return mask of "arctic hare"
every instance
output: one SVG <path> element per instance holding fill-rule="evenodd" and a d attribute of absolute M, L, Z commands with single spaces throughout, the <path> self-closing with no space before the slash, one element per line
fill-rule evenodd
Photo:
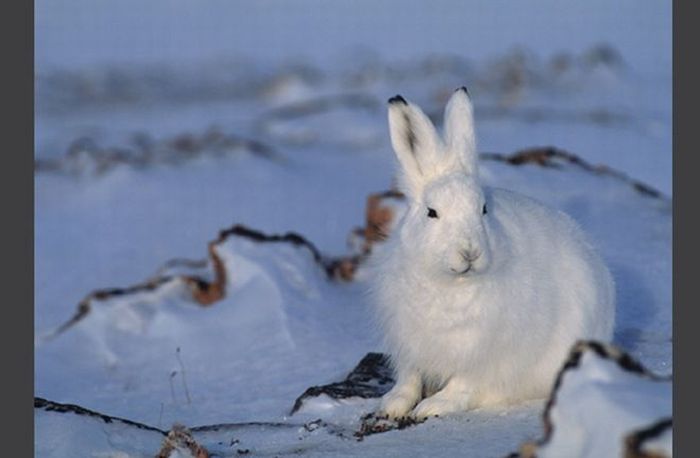
<path fill-rule="evenodd" d="M 399 164 L 399 189 L 407 196 L 408 208 L 385 244 L 374 254 L 374 288 L 379 322 L 396 376 L 396 386 L 382 398 L 381 412 L 393 418 L 409 415 L 417 418 L 546 396 L 571 346 L 579 339 L 610 340 L 613 331 L 615 294 L 612 275 L 574 221 L 565 214 L 515 192 L 482 186 L 479 181 L 472 106 L 467 90 L 461 87 L 452 95 L 445 110 L 444 131 L 441 137 L 421 109 L 397 95 L 389 100 L 388 112 L 391 142 Z"/>

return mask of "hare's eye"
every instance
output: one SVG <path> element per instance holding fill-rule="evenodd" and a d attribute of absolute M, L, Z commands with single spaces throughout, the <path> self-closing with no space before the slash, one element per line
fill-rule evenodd
<path fill-rule="evenodd" d="M 437 214 L 436 210 L 432 209 L 433 208 L 428 208 L 428 212 L 427 216 L 431 218 L 438 218 L 438 214 Z"/>
<path fill-rule="evenodd" d="M 486 215 L 484 214 L 487 214 L 487 209 L 486 204 L 483 205 L 482 214 Z"/>

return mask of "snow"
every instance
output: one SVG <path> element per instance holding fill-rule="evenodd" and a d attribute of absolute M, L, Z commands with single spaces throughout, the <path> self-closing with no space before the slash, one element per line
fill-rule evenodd
<path fill-rule="evenodd" d="M 160 447 L 163 437 L 159 432 L 136 428 L 131 425 L 118 422 L 112 422 L 107 424 L 99 418 L 68 414 L 63 414 L 38 410 L 35 416 L 35 434 L 42 439 L 35 442 L 35 456 L 52 457 L 85 456 L 119 458 L 153 457 Z"/>
<path fill-rule="evenodd" d="M 625 369 L 612 360 L 604 358 L 591 351 L 583 354 L 578 368 L 564 373 L 561 385 L 557 391 L 554 405 L 548 413 L 554 426 L 553 433 L 545 445 L 540 448 L 537 456 L 548 457 L 573 456 L 589 457 L 625 455 L 625 441 L 619 440 L 662 419 L 670 418 L 672 411 L 672 384 L 670 379 L 657 379 L 643 376 Z M 659 449 L 666 455 L 672 455 L 670 433 L 669 429 L 662 436 L 647 445 Z"/>
<path fill-rule="evenodd" d="M 36 3 L 36 158 L 64 164 L 65 168 L 35 173 L 35 395 L 54 401 L 73 404 L 168 431 L 176 421 L 193 429 L 193 438 L 220 457 L 248 449 L 252 455 L 301 453 L 306 456 L 455 456 L 503 456 L 542 436 L 543 400 L 492 410 L 477 410 L 354 440 L 362 415 L 377 409 L 378 400 L 316 398 L 290 417 L 293 401 L 309 387 L 341 380 L 367 352 L 378 351 L 380 339 L 370 322 L 362 268 L 353 282 L 330 280 L 306 248 L 283 243 L 257 243 L 235 236 L 217 247 L 230 279 L 225 298 L 205 308 L 193 302 L 179 276 L 154 290 L 94 301 L 87 317 L 54 338 L 44 338 L 74 315 L 78 303 L 93 290 L 144 283 L 172 258 L 206 259 L 208 245 L 222 229 L 239 223 L 271 235 L 297 231 L 328 257 L 347 255 L 349 233 L 364 222 L 367 195 L 390 188 L 394 167 L 387 129 L 385 99 L 401 92 L 439 120 L 444 102 L 453 89 L 466 84 L 474 96 L 478 150 L 506 154 L 525 147 L 551 145 L 571 151 L 593 164 L 604 164 L 660 190 L 660 199 L 643 195 L 621 180 L 564 164 L 558 169 L 481 160 L 485 184 L 517 190 L 570 213 L 588 233 L 611 268 L 617 284 L 618 316 L 614 343 L 660 375 L 672 374 L 671 265 L 671 3 L 640 6 L 635 2 L 568 4 L 544 0 L 539 6 L 441 1 L 420 11 L 383 2 L 325 4 L 315 1 L 214 2 L 207 10 L 185 2 L 109 3 L 64 0 Z M 82 415 L 35 409 L 37 456 L 155 456 L 164 434 Z M 655 413 L 666 415 L 670 388 L 653 389 L 602 366 L 612 381 L 589 394 L 602 407 L 577 420 L 591 426 L 599 410 L 627 406 L 609 391 L 617 384 L 630 384 L 629 397 L 648 394 L 659 402 L 635 402 L 641 410 L 626 414 L 644 427 Z M 97 147 L 144 153 L 134 135 L 145 134 L 158 151 L 151 162 L 112 164 L 101 174 L 88 153 L 72 163 L 62 158 L 74 140 L 89 136 Z M 213 143 L 192 154 L 172 146 L 180 136 L 202 137 L 214 126 L 222 133 L 261 142 L 275 153 L 267 158 L 246 147 L 225 150 Z M 180 270 L 211 278 L 211 265 L 168 269 L 175 276 Z M 596 363 L 584 358 L 584 377 L 591 375 Z M 303 425 L 320 418 L 326 425 L 309 431 Z M 669 435 L 657 439 L 668 451 Z M 216 430 L 195 428 L 225 424 Z"/>

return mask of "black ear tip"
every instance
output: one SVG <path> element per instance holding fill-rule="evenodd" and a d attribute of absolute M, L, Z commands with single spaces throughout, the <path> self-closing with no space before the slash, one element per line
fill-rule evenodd
<path fill-rule="evenodd" d="M 400 103 L 406 105 L 408 104 L 406 100 L 400 95 L 395 95 L 395 96 L 388 99 L 388 103 L 391 104 Z"/>
<path fill-rule="evenodd" d="M 459 88 L 454 92 L 462 91 L 468 96 L 470 96 L 468 89 L 464 86 L 463 86 Z"/>

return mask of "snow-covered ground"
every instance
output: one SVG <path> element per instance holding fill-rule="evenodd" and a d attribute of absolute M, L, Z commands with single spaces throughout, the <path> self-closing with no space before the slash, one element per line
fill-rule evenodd
<path fill-rule="evenodd" d="M 36 3 L 35 346 L 35 395 L 154 427 L 145 429 L 88 415 L 72 416 L 41 407 L 35 411 L 37 456 L 154 456 L 172 423 L 182 423 L 215 456 L 255 455 L 366 456 L 504 456 L 543 436 L 541 416 L 545 400 L 494 410 L 478 410 L 356 440 L 348 439 L 379 400 L 318 398 L 290 416 L 295 399 L 309 387 L 342 380 L 366 353 L 381 350 L 370 316 L 361 266 L 352 282 L 329 278 L 309 247 L 284 242 L 260 243 L 244 237 L 230 237 L 215 246 L 229 279 L 223 299 L 204 308 L 192 300 L 180 273 L 213 278 L 212 263 L 159 269 L 173 258 L 208 259 L 207 245 L 223 230 L 239 223 L 267 234 L 298 233 L 314 244 L 324 259 L 348 255 L 347 239 L 352 229 L 365 224 L 366 196 L 391 187 L 393 168 L 384 101 L 398 92 L 418 103 L 439 123 L 444 102 L 454 88 L 467 84 L 474 99 L 479 151 L 508 154 L 526 147 L 554 146 L 618 171 L 659 191 L 656 197 L 635 189 L 628 181 L 562 161 L 559 168 L 509 164 L 483 155 L 484 183 L 525 193 L 570 213 L 590 235 L 611 268 L 617 283 L 618 317 L 614 343 L 658 375 L 672 374 L 671 285 L 671 4 L 539 2 L 535 4 L 439 2 L 413 11 L 407 4 L 339 2 L 331 9 L 323 2 L 214 2 L 208 10 L 186 2 L 105 3 L 72 0 Z M 142 284 L 156 275 L 173 275 L 154 288 L 91 298 L 88 314 L 62 333 L 46 338 L 75 314 L 79 304 L 91 291 Z M 662 407 L 671 390 L 654 390 Z"/>

